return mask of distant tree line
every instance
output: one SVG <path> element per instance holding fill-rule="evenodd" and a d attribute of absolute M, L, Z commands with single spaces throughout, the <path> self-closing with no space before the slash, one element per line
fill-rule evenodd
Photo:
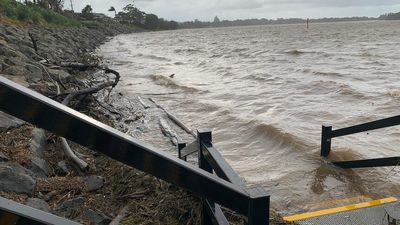
<path fill-rule="evenodd" d="M 185 22 L 179 24 L 179 28 L 195 28 L 218 27 L 242 26 L 260 25 L 264 25 L 285 24 L 291 24 L 306 23 L 307 19 L 296 18 L 292 18 L 286 19 L 282 18 L 274 19 L 276 20 L 261 18 L 263 19 L 256 19 L 234 20 L 221 20 L 216 16 L 212 22 L 204 22 L 197 19 L 193 21 Z M 378 18 L 364 17 L 347 17 L 345 18 L 328 18 L 314 19 L 310 19 L 310 22 L 337 22 L 354 21 L 358 21 L 375 20 Z"/>
<path fill-rule="evenodd" d="M 119 12 L 116 11 L 115 7 L 111 6 L 108 11 L 114 12 L 115 19 L 121 23 L 126 24 L 132 24 L 137 26 L 143 28 L 151 30 L 172 30 L 178 28 L 178 23 L 174 21 L 169 21 L 159 17 L 154 14 L 145 13 L 135 6 L 133 0 L 132 3 L 127 5 Z M 63 7 L 65 0 L 23 0 L 25 5 L 36 6 L 57 12 L 63 12 Z M 76 14 L 78 18 L 80 18 L 88 20 L 92 20 L 98 18 L 102 18 L 107 17 L 102 14 L 94 13 L 91 5 L 86 5 L 82 10 L 80 14 Z M 66 12 L 73 16 L 73 11 L 65 10 L 65 14 Z M 73 6 L 71 0 L 71 9 Z"/>
<path fill-rule="evenodd" d="M 172 30 L 178 28 L 178 23 L 174 21 L 168 21 L 158 17 L 157 15 L 153 14 L 146 13 L 142 11 L 133 4 L 128 4 L 119 12 L 112 6 L 107 10 L 114 13 L 115 19 L 121 23 L 126 24 L 131 24 L 143 28 L 150 30 Z M 99 15 L 94 13 L 92 8 L 91 5 L 87 5 L 86 7 L 82 9 L 81 16 L 86 19 L 93 19 Z"/>
<path fill-rule="evenodd" d="M 392 13 L 384 14 L 379 17 L 379 19 L 384 20 L 400 20 L 400 12 L 396 13 Z"/>
<path fill-rule="evenodd" d="M 129 24 L 133 24 L 140 27 L 151 30 L 172 30 L 178 28 L 178 23 L 174 21 L 169 21 L 159 17 L 154 14 L 149 14 L 142 11 L 133 4 L 129 4 L 125 6 L 121 12 L 116 13 L 114 6 L 110 8 L 109 11 L 114 11 L 116 14 L 115 18 L 122 23 Z"/>

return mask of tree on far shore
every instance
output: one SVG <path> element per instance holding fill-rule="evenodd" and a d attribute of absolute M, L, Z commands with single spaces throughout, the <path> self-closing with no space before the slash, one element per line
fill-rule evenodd
<path fill-rule="evenodd" d="M 179 25 L 176 21 L 168 21 L 158 17 L 157 15 L 143 12 L 133 4 L 129 4 L 124 7 L 122 11 L 118 12 L 115 17 L 120 23 L 131 24 L 147 29 L 152 30 L 170 30 L 177 29 Z M 113 11 L 116 9 L 112 6 L 108 11 Z"/>
<path fill-rule="evenodd" d="M 113 11 L 115 15 L 113 16 L 116 17 L 116 10 L 112 5 L 108 11 L 111 12 Z"/>
<path fill-rule="evenodd" d="M 157 16 L 154 14 L 146 14 L 145 19 L 145 23 L 144 25 L 146 29 L 155 30 L 159 28 L 159 20 L 158 16 Z"/>
<path fill-rule="evenodd" d="M 91 6 L 92 5 L 86 5 L 82 10 L 82 16 L 87 19 L 92 19 L 93 15 L 93 10 Z"/>
<path fill-rule="evenodd" d="M 145 13 L 141 11 L 136 7 L 132 4 L 128 4 L 128 5 L 124 7 L 122 12 L 119 12 L 116 16 L 116 17 L 120 22 L 125 23 L 138 25 L 140 26 L 144 24 L 145 14 Z"/>
<path fill-rule="evenodd" d="M 384 20 L 400 20 L 400 12 L 396 13 L 391 13 L 385 14 L 380 16 L 379 19 Z"/>

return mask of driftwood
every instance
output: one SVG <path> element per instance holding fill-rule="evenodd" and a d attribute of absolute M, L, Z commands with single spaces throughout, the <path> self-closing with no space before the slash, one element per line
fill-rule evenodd
<path fill-rule="evenodd" d="M 69 68 L 74 70 L 85 71 L 91 69 L 97 68 L 98 66 L 98 64 L 87 64 L 77 63 L 73 63 L 67 62 L 69 63 L 61 63 L 60 66 L 62 67 Z"/>
<path fill-rule="evenodd" d="M 159 122 L 160 126 L 161 129 L 163 134 L 167 137 L 169 137 L 171 141 L 174 146 L 177 146 L 180 140 L 179 136 L 177 134 L 168 124 L 164 119 L 160 118 Z"/>
<path fill-rule="evenodd" d="M 138 99 L 141 104 L 144 108 L 145 109 L 147 109 L 151 107 L 146 103 L 144 101 L 139 95 L 138 98 Z"/>
<path fill-rule="evenodd" d="M 180 127 L 189 134 L 193 136 L 196 140 L 197 139 L 197 135 L 183 123 L 172 114 L 170 113 L 164 108 L 158 104 L 157 104 L 155 100 L 151 98 L 148 99 L 153 102 L 157 107 L 161 109 L 167 114 L 168 118 L 172 120 L 174 123 Z"/>
<path fill-rule="evenodd" d="M 125 199 L 139 199 L 145 197 L 148 192 L 149 191 L 139 191 L 139 192 L 127 194 L 117 197 L 118 200 Z"/>
<path fill-rule="evenodd" d="M 126 206 L 122 208 L 118 214 L 111 222 L 109 225 L 119 225 L 124 218 L 129 214 L 129 206 Z"/>
<path fill-rule="evenodd" d="M 112 114 L 117 115 L 120 117 L 123 117 L 123 113 L 122 115 L 121 113 L 116 111 L 116 110 L 111 109 L 103 105 L 99 100 L 95 99 L 94 99 L 100 107 L 106 110 Z"/>
<path fill-rule="evenodd" d="M 64 151 L 64 152 L 66 155 L 68 157 L 80 167 L 80 169 L 84 170 L 87 169 L 88 165 L 87 163 L 75 155 L 68 144 L 66 139 L 61 137 L 60 136 L 61 143 L 63 147 Z"/>
<path fill-rule="evenodd" d="M 110 81 L 99 84 L 92 87 L 87 88 L 62 94 L 60 88 L 59 83 L 66 89 L 64 84 L 62 83 L 60 78 L 57 82 L 52 78 L 45 67 L 45 66 L 41 65 L 45 71 L 52 83 L 56 85 L 57 89 L 57 95 L 59 96 L 67 94 L 66 98 L 62 102 L 62 104 L 68 106 L 73 99 L 79 96 L 84 96 L 95 93 L 99 92 L 99 91 L 108 87 L 114 88 L 118 83 L 120 79 L 119 73 L 114 70 L 104 67 L 97 65 L 91 65 L 76 63 L 68 63 L 62 67 L 69 67 L 74 69 L 78 69 L 82 71 L 91 68 L 98 68 L 104 70 L 106 74 L 109 73 L 114 73 L 115 77 L 114 81 Z M 66 139 L 60 136 L 60 139 L 64 152 L 75 164 L 79 166 L 80 169 L 84 170 L 88 168 L 88 164 L 77 156 L 71 149 Z"/>
<path fill-rule="evenodd" d="M 64 151 L 65 155 L 70 158 L 73 162 L 77 164 L 81 170 L 83 170 L 87 169 L 88 165 L 85 161 L 81 160 L 80 158 L 76 156 L 70 147 L 66 139 L 62 137 L 59 137 L 62 146 Z M 57 94 L 60 94 L 61 92 L 59 87 L 58 82 L 54 82 L 57 87 Z M 42 67 L 45 69 L 46 73 L 48 73 L 44 66 Z M 49 77 L 51 78 L 50 74 Z"/>
<path fill-rule="evenodd" d="M 115 86 L 115 82 L 105 82 L 107 83 L 102 83 L 98 85 L 84 89 L 73 92 L 72 92 L 63 100 L 62 104 L 67 105 L 72 101 L 72 99 L 80 95 L 86 95 L 96 93 L 103 89 L 107 88 L 108 87 L 113 87 Z"/>
<path fill-rule="evenodd" d="M 68 144 L 66 139 L 61 137 L 59 137 L 63 149 L 66 156 L 70 158 L 74 163 L 78 165 L 81 170 L 85 170 L 88 166 L 88 164 L 75 155 Z M 57 90 L 57 94 L 60 94 L 61 92 L 60 87 L 57 81 L 56 81 L 51 77 L 46 68 L 46 67 L 41 64 L 40 65 L 47 75 L 53 84 L 56 86 Z"/>
<path fill-rule="evenodd" d="M 120 79 L 120 75 L 117 71 L 110 69 L 107 67 L 101 66 L 97 64 L 91 64 L 73 63 L 61 63 L 61 67 L 73 69 L 74 70 L 85 71 L 89 69 L 98 69 L 102 70 L 107 74 L 111 73 L 115 75 L 116 77 L 114 83 L 116 85 L 112 86 L 115 87 L 119 81 Z"/>
<path fill-rule="evenodd" d="M 38 52 L 37 41 L 35 39 L 32 34 L 33 33 L 28 32 L 28 34 L 30 38 L 34 49 L 37 54 Z"/>
<path fill-rule="evenodd" d="M 86 95 L 96 93 L 105 88 L 110 87 L 112 88 L 116 86 L 119 81 L 120 78 L 119 73 L 113 70 L 107 68 L 105 72 L 111 73 L 115 74 L 116 77 L 114 81 L 111 81 L 99 84 L 95 86 L 69 93 L 66 98 L 62 101 L 62 104 L 68 106 L 71 101 L 78 96 Z M 73 160 L 81 169 L 86 169 L 89 165 L 84 161 L 77 157 L 70 148 L 65 138 L 60 138 L 61 141 L 65 152 L 67 156 Z"/>

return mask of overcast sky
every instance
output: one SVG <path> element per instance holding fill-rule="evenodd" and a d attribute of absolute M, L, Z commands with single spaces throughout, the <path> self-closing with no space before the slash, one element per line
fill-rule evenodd
<path fill-rule="evenodd" d="M 400 12 L 400 0 L 137 0 L 134 1 L 136 6 L 147 13 L 153 13 L 168 20 L 187 21 L 198 19 L 205 21 L 212 20 L 216 15 L 221 19 L 231 19 L 264 18 L 272 19 L 281 18 L 311 18 L 334 17 L 364 16 L 375 17 L 388 12 Z M 95 11 L 112 15 L 114 14 L 107 12 L 110 6 L 114 6 L 118 12 L 126 5 L 132 2 L 131 0 L 72 0 L 75 11 L 80 11 L 85 5 L 90 4 Z M 70 8 L 70 0 L 65 0 L 66 9 Z"/>

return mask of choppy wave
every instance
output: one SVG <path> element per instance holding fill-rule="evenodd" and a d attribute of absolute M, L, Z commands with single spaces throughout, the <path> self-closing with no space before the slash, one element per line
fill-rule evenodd
<path fill-rule="evenodd" d="M 304 93 L 309 94 L 317 94 L 315 93 L 324 94 L 336 93 L 339 94 L 345 97 L 350 97 L 353 99 L 361 99 L 366 97 L 364 93 L 361 92 L 347 84 L 339 83 L 335 81 L 331 81 L 319 80 L 318 81 L 314 81 L 310 83 Z"/>
<path fill-rule="evenodd" d="M 236 48 L 230 51 L 233 53 L 235 53 L 242 52 L 250 50 L 249 48 Z"/>
<path fill-rule="evenodd" d="M 294 55 L 298 56 L 296 55 L 308 54 L 312 53 L 316 53 L 318 52 L 310 51 L 303 50 L 293 49 L 295 50 L 291 50 L 285 51 L 285 53 L 290 55 Z"/>
<path fill-rule="evenodd" d="M 322 51 L 303 50 L 298 49 L 294 49 L 292 50 L 288 50 L 283 53 L 294 56 L 298 56 L 308 54 L 315 54 L 325 57 L 329 57 L 330 55 L 330 53 Z"/>
<path fill-rule="evenodd" d="M 143 53 L 139 53 L 135 56 L 145 58 L 153 60 L 162 61 L 169 61 L 171 60 L 165 57 L 153 55 L 141 54 Z"/>
<path fill-rule="evenodd" d="M 316 71 L 311 72 L 315 75 L 326 76 L 345 77 L 343 76 L 347 75 L 339 72 L 332 72 L 330 71 L 331 72 Z"/>
<path fill-rule="evenodd" d="M 337 92 L 344 96 L 348 96 L 352 97 L 356 99 L 361 99 L 366 98 L 365 94 L 362 93 L 362 92 L 355 90 L 357 89 L 352 88 L 348 85 L 344 84 L 341 84 Z"/>
<path fill-rule="evenodd" d="M 192 54 L 204 52 L 204 50 L 196 48 L 188 48 L 184 49 L 175 49 L 174 52 L 177 53 L 188 53 L 190 55 Z"/>
<path fill-rule="evenodd" d="M 249 124 L 253 126 L 253 131 L 252 131 L 254 134 L 259 136 L 260 134 L 264 136 L 277 144 L 277 148 L 287 148 L 299 150 L 303 150 L 308 148 L 309 144 L 305 142 L 304 141 L 303 139 L 298 137 L 293 134 L 284 131 L 279 128 L 269 124 L 261 123 L 258 121 L 253 121 L 249 123 Z"/>
<path fill-rule="evenodd" d="M 279 79 L 279 77 L 268 74 L 264 73 L 266 74 L 252 74 L 244 77 L 244 79 L 246 79 L 262 82 L 270 82 L 275 81 Z"/>
<path fill-rule="evenodd" d="M 199 90 L 195 88 L 191 87 L 188 87 L 177 83 L 171 78 L 161 75 L 150 75 L 151 78 L 156 84 L 168 87 L 172 89 L 180 89 L 189 92 L 198 92 Z"/>

